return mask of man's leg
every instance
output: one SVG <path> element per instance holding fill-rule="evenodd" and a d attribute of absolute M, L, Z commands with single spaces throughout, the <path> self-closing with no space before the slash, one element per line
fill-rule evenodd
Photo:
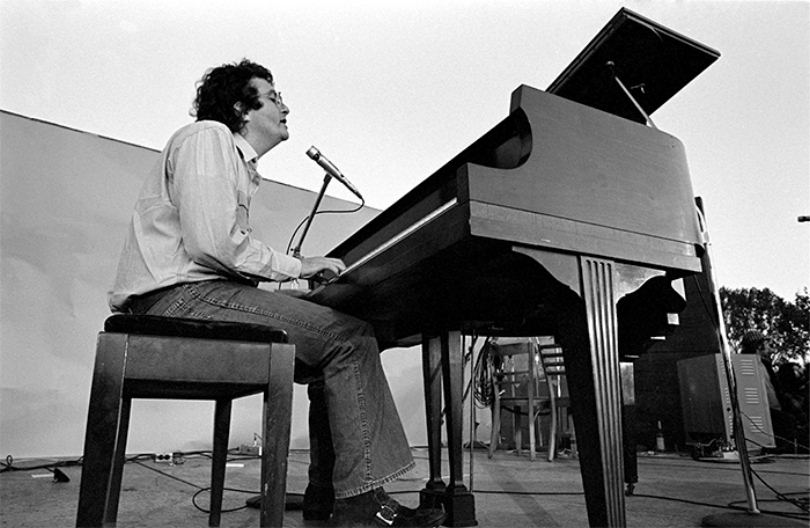
<path fill-rule="evenodd" d="M 265 324 L 284 330 L 296 348 L 296 362 L 306 367 L 302 375 L 301 365 L 296 366 L 296 382 L 313 382 L 312 371 L 320 373 L 323 385 L 322 395 L 326 407 L 335 457 L 333 483 L 337 497 L 351 496 L 373 489 L 393 480 L 413 467 L 410 450 L 380 362 L 379 353 L 372 329 L 367 323 L 329 308 L 280 292 L 273 292 L 230 281 L 215 280 L 198 283 L 190 283 L 166 290 L 148 309 L 149 314 Z"/>
<path fill-rule="evenodd" d="M 323 389 L 334 455 L 332 479 L 336 499 L 334 520 L 339 525 L 354 525 L 360 522 L 374 522 L 375 516 L 391 526 L 437 526 L 444 518 L 442 510 L 413 510 L 402 506 L 386 495 L 381 487 L 409 471 L 414 465 L 409 446 L 380 361 L 378 346 L 371 326 L 356 318 L 281 292 L 272 292 L 233 282 L 216 280 L 199 283 L 191 283 L 169 289 L 147 312 L 153 314 L 267 324 L 284 330 L 296 348 L 296 360 L 323 373 Z"/>
<path fill-rule="evenodd" d="M 334 506 L 335 497 L 333 483 L 333 470 L 335 458 L 324 391 L 324 380 L 320 378 L 309 383 L 307 389 L 310 403 L 309 414 L 310 464 L 308 473 L 309 483 L 304 494 L 303 511 L 304 520 L 326 520 L 331 516 Z"/>

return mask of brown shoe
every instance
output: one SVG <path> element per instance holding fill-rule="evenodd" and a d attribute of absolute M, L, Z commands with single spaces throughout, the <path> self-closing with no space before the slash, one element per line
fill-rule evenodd
<path fill-rule="evenodd" d="M 378 488 L 358 496 L 335 500 L 334 514 L 330 526 L 341 527 L 409 527 L 432 528 L 438 527 L 445 519 L 444 510 L 432 508 L 420 508 L 414 509 L 403 506 L 393 499 L 382 488 Z"/>

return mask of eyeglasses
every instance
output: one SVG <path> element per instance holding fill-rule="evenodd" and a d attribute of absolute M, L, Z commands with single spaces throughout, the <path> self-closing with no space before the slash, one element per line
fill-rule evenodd
<path fill-rule="evenodd" d="M 271 92 L 264 94 L 259 94 L 259 97 L 266 97 L 269 101 L 273 102 L 276 106 L 280 108 L 284 105 L 281 93 L 279 92 Z"/>

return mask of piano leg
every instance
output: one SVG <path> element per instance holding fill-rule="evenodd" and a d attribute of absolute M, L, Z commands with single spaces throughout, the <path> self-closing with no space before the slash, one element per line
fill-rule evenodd
<path fill-rule="evenodd" d="M 474 496 L 463 483 L 463 462 L 462 439 L 463 415 L 463 352 L 460 331 L 443 332 L 441 339 L 441 362 L 443 374 L 445 403 L 447 408 L 446 418 L 449 470 L 449 483 L 445 491 L 444 504 L 447 515 L 444 525 L 456 527 L 476 526 Z"/>
<path fill-rule="evenodd" d="M 580 257 L 580 277 L 581 299 L 568 290 L 568 301 L 562 301 L 557 311 L 558 339 L 563 348 L 579 451 L 581 471 L 590 526 L 622 527 L 626 524 L 624 507 L 621 414 L 621 395 L 617 335 L 616 294 L 616 270 L 613 262 L 589 257 Z"/>
<path fill-rule="evenodd" d="M 446 487 L 441 475 L 441 426 L 442 422 L 441 407 L 442 400 L 441 395 L 442 386 L 441 367 L 441 340 L 437 337 L 425 337 L 422 344 L 423 366 L 423 374 L 425 398 L 426 422 L 428 445 L 429 475 L 425 488 L 420 491 L 420 507 L 442 507 L 444 502 L 444 495 Z"/>

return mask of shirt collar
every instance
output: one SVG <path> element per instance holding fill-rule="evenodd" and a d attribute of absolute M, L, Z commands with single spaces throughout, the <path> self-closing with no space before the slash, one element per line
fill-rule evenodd
<path fill-rule="evenodd" d="M 250 163 L 255 167 L 258 157 L 257 153 L 249 143 L 239 132 L 233 134 L 236 146 L 245 162 Z"/>

